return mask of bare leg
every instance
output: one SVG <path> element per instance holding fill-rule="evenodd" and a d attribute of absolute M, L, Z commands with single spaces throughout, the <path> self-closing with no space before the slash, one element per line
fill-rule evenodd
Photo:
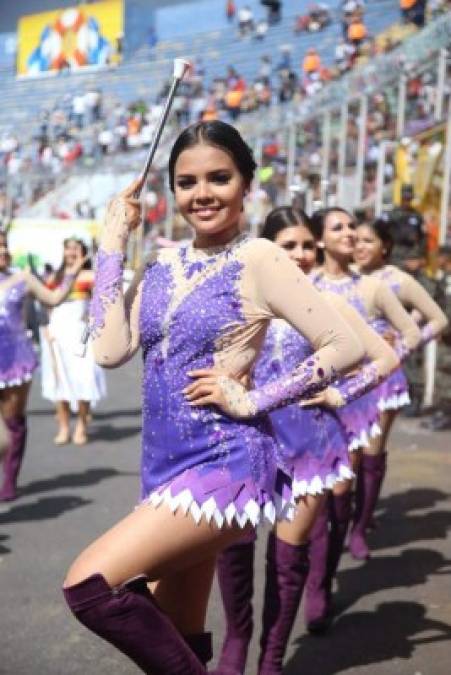
<path fill-rule="evenodd" d="M 320 510 L 326 495 L 307 495 L 300 500 L 297 505 L 297 512 L 293 521 L 281 521 L 276 524 L 276 535 L 278 539 L 292 545 L 298 545 L 306 543 L 309 538 L 310 532 L 314 524 L 317 515 Z"/>
<path fill-rule="evenodd" d="M 87 431 L 88 421 L 90 413 L 90 401 L 78 401 L 78 415 L 75 428 L 73 435 L 73 440 L 74 444 L 79 445 L 83 445 L 87 443 Z"/>
<path fill-rule="evenodd" d="M 239 526 L 220 529 L 203 521 L 197 526 L 192 518 L 181 513 L 173 514 L 165 504 L 156 509 L 151 506 L 142 506 L 119 523 L 84 551 L 70 568 L 65 585 L 65 596 L 70 607 L 82 623 L 122 651 L 146 672 L 192 675 L 206 672 L 201 663 L 209 660 L 191 646 L 190 637 L 200 638 L 193 634 L 203 623 L 210 590 L 213 562 L 217 551 L 243 537 Z M 143 574 L 152 579 L 160 579 L 160 599 L 176 610 L 177 605 L 184 613 L 182 620 L 184 630 L 188 633 L 187 642 L 183 640 L 166 615 L 154 602 L 143 579 L 135 579 Z M 196 591 L 196 602 L 190 613 L 188 603 L 180 596 L 177 600 L 170 586 L 170 577 L 177 580 L 179 587 Z M 183 570 L 188 577 L 183 580 Z"/>
<path fill-rule="evenodd" d="M 21 385 L 4 389 L 0 394 L 0 405 L 1 413 L 5 421 L 12 417 L 25 416 L 31 382 L 28 382 Z"/>
<path fill-rule="evenodd" d="M 70 409 L 68 401 L 56 401 L 56 409 L 58 424 L 58 432 L 54 439 L 54 443 L 57 445 L 62 445 L 68 443 L 70 439 Z"/>
<path fill-rule="evenodd" d="M 171 619 L 181 633 L 187 635 L 204 632 L 207 609 L 215 568 L 216 557 L 214 556 L 189 569 L 165 577 L 154 584 L 154 596 L 160 606 Z"/>
<path fill-rule="evenodd" d="M 93 574 L 101 573 L 111 587 L 117 586 L 138 575 L 144 574 L 151 580 L 158 580 L 198 565 L 243 536 L 242 530 L 237 526 L 218 529 L 215 524 L 208 524 L 203 520 L 197 525 L 191 516 L 186 516 L 180 512 L 173 514 L 167 506 L 163 504 L 157 508 L 147 505 L 140 506 L 92 544 L 76 559 L 69 571 L 64 586 L 77 584 Z"/>

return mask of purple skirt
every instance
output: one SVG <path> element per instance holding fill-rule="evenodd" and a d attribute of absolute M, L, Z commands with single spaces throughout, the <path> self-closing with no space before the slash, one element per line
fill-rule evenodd
<path fill-rule="evenodd" d="M 16 386 L 20 385 L 31 380 L 33 373 L 37 366 L 37 357 L 31 340 L 24 334 L 15 335 L 13 341 L 0 341 L 0 389 Z"/>
<path fill-rule="evenodd" d="M 292 483 L 291 489 L 294 498 L 310 494 L 318 494 L 333 487 L 336 483 L 353 477 L 349 461 L 348 444 L 345 429 L 333 411 L 320 407 L 302 408 L 295 403 L 270 413 L 271 424 L 278 443 L 279 463 L 291 477 Z"/>
<path fill-rule="evenodd" d="M 399 367 L 374 390 L 378 397 L 378 407 L 381 412 L 389 410 L 398 410 L 410 403 L 409 388 L 407 379 L 402 367 Z"/>
<path fill-rule="evenodd" d="M 345 429 L 348 441 L 348 450 L 351 452 L 358 450 L 363 447 L 368 447 L 371 439 L 381 434 L 381 430 L 379 425 L 380 413 L 378 406 L 379 396 L 374 389 L 342 408 L 337 409 L 337 415 Z"/>

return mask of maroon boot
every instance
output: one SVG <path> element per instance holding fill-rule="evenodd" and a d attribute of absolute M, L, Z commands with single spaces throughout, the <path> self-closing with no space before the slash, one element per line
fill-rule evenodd
<path fill-rule="evenodd" d="M 17 481 L 23 458 L 25 449 L 27 432 L 26 418 L 22 416 L 18 416 L 5 419 L 5 423 L 8 429 L 10 437 L 10 441 L 3 460 L 3 465 L 4 477 L 3 484 L 0 490 L 0 501 L 11 501 L 17 498 Z"/>
<path fill-rule="evenodd" d="M 369 558 L 370 554 L 366 538 L 366 533 L 374 512 L 380 492 L 382 484 L 386 471 L 386 453 L 382 453 L 378 455 L 369 455 L 363 454 L 358 473 L 356 492 L 356 503 L 352 529 L 350 535 L 348 547 L 353 557 L 358 560 L 365 560 Z"/>
<path fill-rule="evenodd" d="M 80 622 L 93 632 L 113 645 L 130 659 L 145 673 L 152 675 L 205 675 L 207 671 L 167 617 L 157 605 L 147 587 L 147 580 L 142 577 L 118 587 L 111 588 L 101 574 L 95 574 L 77 584 L 63 590 L 67 604 Z"/>
<path fill-rule="evenodd" d="M 302 596 L 303 589 L 308 573 L 308 544 L 292 545 L 282 541 L 271 533 L 268 539 L 265 594 L 264 601 L 262 633 L 260 643 L 259 675 L 282 675 L 283 660 L 288 642 Z"/>
<path fill-rule="evenodd" d="M 226 619 L 226 633 L 216 671 L 216 675 L 244 675 L 249 645 L 253 631 L 253 610 L 252 606 L 253 586 L 255 541 L 232 545 L 226 549 L 218 556 L 217 567 L 217 573 Z"/>
<path fill-rule="evenodd" d="M 306 624 L 309 632 L 321 632 L 327 629 L 329 621 L 329 596 L 326 583 L 329 542 L 329 522 L 328 505 L 326 500 L 318 513 L 310 535 L 309 544 L 309 571 L 305 587 L 304 610 Z"/>

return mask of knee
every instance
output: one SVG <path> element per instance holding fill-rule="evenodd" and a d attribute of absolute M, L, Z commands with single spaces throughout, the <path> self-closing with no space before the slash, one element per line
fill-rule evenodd
<path fill-rule="evenodd" d="M 344 480 L 346 481 L 341 481 L 335 484 L 332 491 L 334 496 L 338 497 L 342 496 L 346 494 L 351 490 L 352 486 L 352 481 L 350 480 Z"/>

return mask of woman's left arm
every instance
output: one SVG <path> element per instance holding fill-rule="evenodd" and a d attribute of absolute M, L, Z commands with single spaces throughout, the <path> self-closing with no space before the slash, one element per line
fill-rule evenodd
<path fill-rule="evenodd" d="M 448 324 L 448 319 L 438 305 L 424 288 L 414 278 L 407 274 L 403 274 L 401 280 L 399 297 L 403 305 L 407 306 L 420 313 L 422 318 L 426 321 L 421 327 L 421 341 L 423 345 L 430 340 L 438 337 L 444 331 Z"/>

